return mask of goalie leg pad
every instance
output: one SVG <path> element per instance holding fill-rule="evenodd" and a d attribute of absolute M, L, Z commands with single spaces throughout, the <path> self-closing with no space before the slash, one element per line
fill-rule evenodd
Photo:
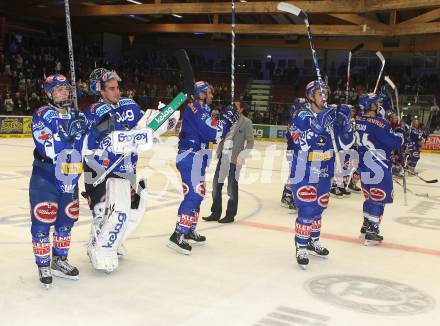
<path fill-rule="evenodd" d="M 109 178 L 106 182 L 106 215 L 102 224 L 101 231 L 96 239 L 96 243 L 91 243 L 88 248 L 88 253 L 93 265 L 97 269 L 103 269 L 110 273 L 118 267 L 117 249 L 122 242 L 128 223 L 128 217 L 130 213 L 131 196 L 130 191 L 130 181 L 125 179 L 113 178 Z"/>
<path fill-rule="evenodd" d="M 145 179 L 141 179 L 138 184 L 138 188 L 135 197 L 135 203 L 132 207 L 130 211 L 129 217 L 126 230 L 123 237 L 122 242 L 124 242 L 129 236 L 138 226 L 141 222 L 147 208 L 147 195 L 146 181 Z"/>

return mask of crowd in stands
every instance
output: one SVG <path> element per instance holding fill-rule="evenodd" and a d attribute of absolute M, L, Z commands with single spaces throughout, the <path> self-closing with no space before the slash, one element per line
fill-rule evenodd
<path fill-rule="evenodd" d="M 65 45 L 53 40 L 40 40 L 10 34 L 0 51 L 0 115 L 31 115 L 33 110 L 46 102 L 43 86 L 45 77 L 52 73 L 60 73 L 69 76 L 69 62 Z M 105 67 L 116 70 L 122 79 L 123 96 L 133 98 L 144 108 L 156 108 L 159 101 L 166 102 L 175 97 L 181 88 L 181 78 L 177 63 L 172 54 L 155 51 L 148 52 L 139 59 L 127 58 L 116 63 L 106 60 L 99 46 L 81 44 L 75 48 L 75 60 L 78 94 L 80 99 L 81 109 L 95 100 L 88 88 L 87 78 L 94 67 Z M 303 96 L 304 85 L 312 78 L 313 71 L 309 69 L 305 71 L 297 68 L 295 63 L 276 63 L 269 59 L 265 64 L 255 59 L 250 66 L 237 62 L 236 67 L 237 73 L 248 73 L 248 77 L 256 79 L 265 78 L 272 79 L 273 88 L 288 87 L 285 92 L 276 98 L 272 98 L 267 111 L 253 111 L 252 98 L 242 85 L 236 96 L 241 97 L 253 122 L 269 124 L 286 124 L 288 120 L 288 109 L 294 97 Z M 197 77 L 208 78 L 215 88 L 214 109 L 219 110 L 229 102 L 230 96 L 229 72 L 230 58 L 215 60 L 193 55 L 190 59 Z M 401 93 L 438 94 L 440 87 L 440 79 L 437 73 L 414 77 L 410 66 L 393 66 L 388 63 L 384 74 L 389 74 L 399 87 Z M 369 66 L 351 75 L 351 89 L 349 95 L 349 103 L 355 103 L 358 96 L 367 90 L 373 90 L 380 66 Z M 346 65 L 342 65 L 336 69 L 332 63 L 329 70 L 330 79 L 329 83 L 332 90 L 332 103 L 345 102 Z M 201 72 L 209 71 L 213 74 L 206 77 Z"/>

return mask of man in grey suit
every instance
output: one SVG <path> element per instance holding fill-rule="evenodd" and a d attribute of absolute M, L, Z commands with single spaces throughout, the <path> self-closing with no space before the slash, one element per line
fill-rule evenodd
<path fill-rule="evenodd" d="M 243 115 L 243 107 L 241 101 L 236 101 L 235 105 L 240 115 L 238 121 L 234 124 L 224 140 L 220 142 L 217 148 L 217 152 L 218 161 L 213 181 L 211 215 L 203 218 L 206 221 L 217 221 L 220 223 L 229 223 L 234 222 L 238 207 L 238 183 L 240 171 L 246 157 L 254 145 L 253 129 L 251 120 Z M 228 186 L 227 191 L 229 198 L 226 213 L 224 217 L 220 219 L 222 212 L 222 187 L 227 176 L 228 178 Z"/>

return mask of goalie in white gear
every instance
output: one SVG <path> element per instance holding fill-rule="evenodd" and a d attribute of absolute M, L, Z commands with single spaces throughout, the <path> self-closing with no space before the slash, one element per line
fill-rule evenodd
<path fill-rule="evenodd" d="M 174 128 L 179 118 L 179 112 L 177 112 L 153 134 L 146 126 L 160 111 L 148 110 L 145 114 L 141 109 L 132 99 L 120 97 L 119 83 L 121 80 L 116 72 L 100 68 L 94 70 L 90 76 L 90 87 L 92 92 L 100 97 L 99 101 L 87 108 L 86 115 L 91 120 L 92 126 L 87 142 L 90 155 L 87 156 L 84 164 L 86 192 L 82 194 L 87 199 L 93 215 L 91 235 L 87 251 L 94 268 L 111 272 L 119 266 L 118 257 L 125 254 L 123 243 L 139 224 L 145 212 L 147 192 L 145 179 L 140 180 L 136 188 L 136 167 L 138 158 L 137 153 L 150 148 L 153 143 L 153 138 L 164 132 Z M 103 182 L 93 185 L 94 181 L 110 167 L 112 168 Z M 123 154 L 128 154 L 120 163 L 113 167 L 113 165 Z"/>

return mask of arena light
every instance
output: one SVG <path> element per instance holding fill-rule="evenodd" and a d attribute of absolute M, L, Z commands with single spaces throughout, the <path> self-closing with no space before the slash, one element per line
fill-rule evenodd
<path fill-rule="evenodd" d="M 144 3 L 138 1 L 132 0 L 125 0 L 128 2 L 140 5 Z"/>
<path fill-rule="evenodd" d="M 180 19 L 184 17 L 183 16 L 176 14 L 171 14 L 172 16 Z"/>

